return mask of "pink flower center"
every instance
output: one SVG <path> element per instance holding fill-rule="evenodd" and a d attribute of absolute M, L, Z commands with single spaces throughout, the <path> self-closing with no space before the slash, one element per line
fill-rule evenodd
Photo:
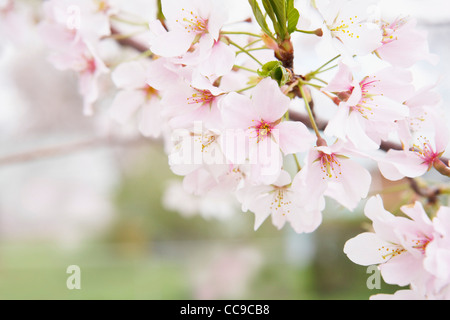
<path fill-rule="evenodd" d="M 158 91 L 152 87 L 148 85 L 146 85 L 142 90 L 144 91 L 147 100 L 151 100 L 154 97 L 158 96 Z"/>
<path fill-rule="evenodd" d="M 316 161 L 320 162 L 321 169 L 325 176 L 323 177 L 324 181 L 327 178 L 334 178 L 338 179 L 339 176 L 342 175 L 341 169 L 341 165 L 336 154 L 325 154 L 327 153 L 320 152 L 320 156 Z"/>
<path fill-rule="evenodd" d="M 426 249 L 431 240 L 433 240 L 425 236 L 426 237 L 414 240 L 413 241 L 413 248 L 418 250 L 424 255 L 426 251 Z"/>
<path fill-rule="evenodd" d="M 201 35 L 207 33 L 208 21 L 208 20 L 202 18 L 197 15 L 192 11 L 190 11 L 182 20 L 177 20 L 175 21 L 183 25 L 185 30 L 189 33 L 193 33 L 199 35 Z M 185 14 L 186 15 L 187 10 L 183 9 L 182 8 L 183 14 Z"/>
<path fill-rule="evenodd" d="M 204 105 L 207 104 L 211 105 L 214 100 L 215 100 L 216 96 L 215 96 L 208 90 L 203 90 L 194 88 L 195 92 L 191 96 L 187 98 L 188 104 L 200 104 Z"/>
<path fill-rule="evenodd" d="M 3 7 L 0 7 L 0 14 L 5 15 L 5 16 L 10 13 L 14 10 L 14 5 L 13 1 L 9 0 Z"/>
<path fill-rule="evenodd" d="M 264 139 L 271 134 L 271 132 L 274 128 L 274 124 L 272 123 L 267 122 L 263 120 L 261 120 L 255 125 L 249 128 L 255 130 L 256 138 L 258 143 L 262 140 Z"/>
<path fill-rule="evenodd" d="M 382 26 L 383 34 L 382 44 L 387 44 L 392 42 L 398 40 L 398 37 L 396 36 L 396 32 L 400 29 L 407 23 L 407 19 L 397 19 L 391 24 L 385 24 Z"/>
<path fill-rule="evenodd" d="M 439 153 L 435 151 L 430 141 L 422 136 L 421 137 L 417 139 L 419 140 L 419 144 L 414 144 L 412 149 L 419 157 L 423 159 L 423 163 L 427 164 L 428 166 L 432 166 L 435 161 L 440 157 Z"/>
<path fill-rule="evenodd" d="M 378 106 L 372 102 L 375 100 L 372 98 L 378 94 L 371 93 L 371 89 L 376 88 L 376 83 L 380 82 L 375 77 L 367 77 L 360 82 L 361 92 L 362 97 L 358 104 L 354 106 L 352 106 L 352 110 L 360 113 L 363 117 L 367 119 L 371 115 L 373 115 L 373 109 Z"/>
<path fill-rule="evenodd" d="M 96 63 L 94 58 L 85 56 L 84 58 L 83 56 L 84 61 L 83 72 L 86 72 L 91 74 L 95 73 L 97 66 L 96 68 Z"/>

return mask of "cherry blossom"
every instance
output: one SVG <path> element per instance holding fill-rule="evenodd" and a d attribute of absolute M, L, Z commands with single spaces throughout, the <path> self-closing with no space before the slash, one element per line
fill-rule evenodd
<path fill-rule="evenodd" d="M 237 195 L 242 205 L 242 210 L 245 211 L 249 210 L 255 214 L 255 223 L 254 227 L 256 231 L 270 215 L 273 225 L 282 230 L 287 221 L 297 233 L 310 232 L 314 231 L 322 222 L 319 208 L 315 211 L 308 208 L 297 205 L 295 198 L 297 194 L 294 187 L 290 185 L 292 181 L 289 173 L 283 170 L 275 182 L 270 185 L 249 185 L 239 190 Z"/>
<path fill-rule="evenodd" d="M 299 193 L 299 201 L 305 203 L 319 204 L 323 199 L 324 195 L 331 197 L 350 210 L 355 209 L 360 200 L 367 196 L 371 181 L 371 175 L 367 170 L 355 161 L 346 156 L 346 147 L 342 142 L 338 142 L 330 147 L 326 146 L 315 147 L 311 149 L 307 158 L 307 163 L 294 179 L 294 183 L 303 186 L 301 195 Z M 307 188 L 313 184 L 315 188 Z"/>
<path fill-rule="evenodd" d="M 350 68 L 341 63 L 340 69 L 336 76 L 326 89 L 331 92 L 335 92 L 342 99 L 337 112 L 330 121 L 325 131 L 326 135 L 335 136 L 344 140 L 349 140 L 358 148 L 363 150 L 372 149 L 378 149 L 382 140 L 387 140 L 390 133 L 395 132 L 397 128 L 397 121 L 406 119 L 409 115 L 409 109 L 403 103 L 413 95 L 414 89 L 411 83 L 413 77 L 409 71 L 393 68 L 387 68 L 364 78 L 359 83 L 353 79 Z"/>
<path fill-rule="evenodd" d="M 435 237 L 432 223 L 425 212 L 421 204 L 417 202 L 412 206 L 403 206 L 402 210 L 410 219 L 393 215 L 384 209 L 381 197 L 377 196 L 368 200 L 365 209 L 366 216 L 372 220 L 373 224 L 374 232 L 365 232 L 350 240 L 345 244 L 344 251 L 351 261 L 365 266 L 379 264 L 383 279 L 388 283 L 403 286 L 410 284 L 416 281 L 422 281 L 421 277 L 426 277 L 426 271 L 423 266 L 424 261 L 426 257 L 426 250 L 428 245 Z"/>
<path fill-rule="evenodd" d="M 251 163 L 255 163 L 261 167 L 268 169 L 262 175 L 270 180 L 278 176 L 282 165 L 281 161 L 282 151 L 285 155 L 308 150 L 314 139 L 305 126 L 299 122 L 283 121 L 283 118 L 288 110 L 290 103 L 290 99 L 283 95 L 276 82 L 269 78 L 265 78 L 253 90 L 252 98 L 233 92 L 227 95 L 224 99 L 222 107 L 222 114 L 224 123 L 227 128 L 238 130 L 240 129 L 245 137 L 244 141 L 237 148 L 248 150 L 247 154 L 243 153 L 244 157 L 248 156 Z M 232 162 L 237 163 L 243 163 L 244 159 L 237 159 L 234 152 L 230 157 Z M 247 149 L 245 143 L 250 144 Z"/>
<path fill-rule="evenodd" d="M 368 5 L 367 1 L 343 0 L 319 0 L 315 2 L 324 19 L 326 27 L 334 41 L 335 45 L 340 52 L 346 56 L 350 56 L 354 54 L 362 55 L 369 54 L 380 46 L 382 42 L 382 34 L 379 28 L 375 22 L 376 16 L 372 16 L 377 12 L 370 12 L 375 7 Z"/>
<path fill-rule="evenodd" d="M 198 43 L 198 46 L 202 48 L 211 49 L 219 38 L 219 32 L 227 18 L 226 14 L 220 10 L 219 4 L 213 1 L 185 0 L 181 1 L 175 0 L 164 0 L 162 3 L 162 9 L 167 22 L 169 31 L 165 30 L 161 24 L 157 21 L 151 23 L 150 27 L 154 35 L 152 38 L 150 48 L 156 54 L 165 57 L 177 57 L 186 54 L 193 45 Z"/>
<path fill-rule="evenodd" d="M 427 60 L 433 64 L 437 63 L 437 57 L 429 53 L 427 38 L 426 34 L 416 29 L 417 22 L 415 19 L 401 18 L 397 18 L 392 23 L 384 22 L 381 26 L 383 34 L 382 46 L 377 49 L 376 50 L 377 55 L 382 59 L 396 66 L 407 68 L 422 60 Z"/>
<path fill-rule="evenodd" d="M 122 124 L 127 123 L 133 114 L 139 109 L 141 109 L 141 114 L 139 122 L 139 130 L 145 136 L 158 137 L 161 132 L 162 119 L 161 112 L 162 107 L 160 101 L 159 92 L 155 89 L 147 84 L 147 69 L 151 63 L 146 61 L 135 61 L 122 64 L 115 69 L 111 76 L 116 86 L 122 90 L 118 92 L 112 104 L 110 111 L 113 119 Z"/>
<path fill-rule="evenodd" d="M 180 178 L 167 187 L 163 202 L 167 209 L 177 211 L 187 218 L 199 214 L 205 218 L 230 219 L 237 210 L 254 213 L 254 231 L 258 230 L 267 219 L 278 231 L 287 226 L 297 233 L 312 233 L 322 225 L 327 200 L 356 214 L 359 204 L 366 200 L 364 213 L 372 222 L 372 229 L 347 241 L 343 250 L 351 261 L 364 266 L 377 265 L 386 283 L 406 286 L 392 295 L 376 294 L 370 299 L 450 299 L 450 209 L 444 205 L 448 195 L 449 164 L 446 158 L 450 137 L 444 99 L 437 93 L 438 81 L 415 88 L 418 81 L 426 82 L 433 73 L 421 77 L 417 62 L 437 62 L 436 56 L 430 53 L 426 33 L 421 30 L 415 18 L 401 16 L 391 21 L 383 21 L 378 0 L 319 0 L 298 2 L 285 0 L 245 1 L 246 10 L 231 9 L 241 1 L 223 3 L 216 0 L 172 0 L 150 1 L 145 5 L 117 0 L 50 0 L 39 4 L 34 16 L 20 17 L 23 4 L 10 0 L 0 0 L 0 26 L 12 40 L 31 27 L 49 51 L 49 61 L 56 69 L 71 71 L 78 78 L 78 89 L 83 99 L 83 113 L 99 126 L 94 132 L 104 132 L 105 114 L 115 120 L 107 137 L 129 133 L 118 126 L 131 124 L 136 138 L 147 137 L 144 141 L 159 143 L 166 154 L 170 170 Z M 378 173 L 390 181 L 410 178 L 400 215 L 386 211 L 380 194 L 367 198 Z M 321 46 L 329 46 L 324 55 L 334 57 L 321 62 Z M 437 178 L 432 182 L 425 179 L 434 167 Z M 424 189 L 418 191 L 416 178 L 424 178 Z M 136 5 L 139 12 L 129 12 Z"/>
<path fill-rule="evenodd" d="M 394 150 L 389 150 L 385 156 L 378 159 L 378 167 L 385 178 L 392 180 L 399 180 L 406 176 L 412 178 L 421 176 L 431 169 L 434 165 L 440 162 L 440 158 L 445 151 L 450 140 L 450 133 L 441 119 L 434 119 L 434 131 L 426 131 L 421 134 L 412 140 L 411 146 L 402 151 Z"/>
<path fill-rule="evenodd" d="M 100 77 L 110 72 L 101 58 L 97 56 L 96 51 L 86 44 L 82 42 L 77 42 L 72 45 L 70 52 L 54 52 L 49 58 L 50 60 L 57 69 L 64 70 L 70 70 L 74 71 L 78 74 L 79 82 L 79 91 L 83 98 L 83 111 L 85 115 L 93 115 L 94 111 L 94 105 L 99 97 L 99 87 L 98 82 Z"/>

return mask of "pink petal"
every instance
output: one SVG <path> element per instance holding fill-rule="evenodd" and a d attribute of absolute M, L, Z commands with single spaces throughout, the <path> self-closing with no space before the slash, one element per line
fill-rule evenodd
<path fill-rule="evenodd" d="M 347 241 L 344 247 L 344 252 L 352 262 L 360 265 L 367 266 L 374 265 L 386 262 L 386 261 L 380 253 L 379 248 L 388 247 L 392 244 L 381 239 L 378 235 L 374 233 L 366 232 L 359 235 Z"/>
<path fill-rule="evenodd" d="M 264 78 L 254 89 L 252 95 L 252 102 L 255 109 L 260 118 L 259 120 L 263 120 L 267 122 L 273 122 L 277 121 L 283 117 L 288 110 L 290 103 L 290 99 L 282 93 L 278 85 L 278 83 L 270 78 Z"/>
<path fill-rule="evenodd" d="M 304 152 L 310 149 L 315 140 L 315 138 L 309 131 L 305 125 L 299 122 L 288 121 L 284 121 L 277 126 L 276 129 L 279 130 L 279 144 L 281 149 L 285 155 L 292 154 L 300 152 Z"/>

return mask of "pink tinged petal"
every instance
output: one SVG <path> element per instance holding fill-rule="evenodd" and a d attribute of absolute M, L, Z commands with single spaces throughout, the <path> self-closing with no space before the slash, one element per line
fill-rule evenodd
<path fill-rule="evenodd" d="M 296 233 L 311 233 L 315 231 L 319 227 L 322 222 L 322 214 L 320 209 L 308 209 L 297 206 L 292 213 L 288 216 L 288 220 Z"/>
<path fill-rule="evenodd" d="M 436 135 L 435 133 L 435 150 L 439 153 L 444 152 L 447 148 L 450 141 L 450 130 L 448 126 L 448 120 L 447 122 L 445 118 L 437 118 L 432 120 L 434 120 L 434 122 Z"/>
<path fill-rule="evenodd" d="M 255 119 L 255 110 L 253 109 L 251 99 L 246 96 L 233 92 L 225 97 L 221 103 L 222 107 L 222 117 L 226 127 L 230 129 L 234 128 L 238 128 L 246 130 L 252 126 Z"/>
<path fill-rule="evenodd" d="M 231 71 L 235 63 L 236 54 L 232 48 L 220 41 L 214 45 L 210 54 L 209 58 L 200 64 L 199 69 L 200 73 L 208 77 L 218 76 L 222 76 L 226 74 Z"/>
<path fill-rule="evenodd" d="M 184 190 L 191 194 L 202 196 L 203 195 L 216 185 L 216 183 L 207 170 L 203 169 L 199 169 L 185 176 L 183 180 L 183 186 Z"/>
<path fill-rule="evenodd" d="M 216 41 L 219 39 L 220 31 L 223 26 L 227 20 L 228 18 L 228 13 L 226 12 L 216 4 L 210 11 L 209 15 L 208 24 L 208 31 L 211 35 Z"/>
<path fill-rule="evenodd" d="M 301 207 L 305 206 L 310 207 L 317 208 L 319 204 L 323 197 L 325 191 L 328 185 L 327 181 L 325 178 L 319 163 L 317 162 L 311 162 L 318 158 L 315 158 L 310 155 L 309 158 L 313 158 L 294 178 L 292 185 L 293 190 L 298 193 L 298 197 L 296 197 L 296 204 Z M 312 188 L 309 186 L 315 186 Z M 312 152 L 313 155 L 315 152 Z"/>
<path fill-rule="evenodd" d="M 160 59 L 155 60 L 150 63 L 146 69 L 147 75 L 146 79 L 146 83 L 157 90 L 163 90 L 170 89 L 173 85 L 175 83 L 179 80 L 179 74 L 173 70 L 168 67 L 169 64 L 167 60 L 163 58 L 158 58 Z"/>
<path fill-rule="evenodd" d="M 311 134 L 305 125 L 299 122 L 285 121 L 281 123 L 275 128 L 279 131 L 279 145 L 281 149 L 285 155 L 290 154 L 301 152 L 305 152 L 310 149 L 315 140 L 314 136 Z"/>
<path fill-rule="evenodd" d="M 368 23 L 363 23 L 359 24 L 355 22 L 355 25 L 351 26 L 340 32 L 333 32 L 333 35 L 341 41 L 353 54 L 362 55 L 368 54 L 372 52 L 377 49 L 381 45 L 382 35 L 381 31 L 376 24 Z"/>
<path fill-rule="evenodd" d="M 392 122 L 400 120 L 404 120 L 409 114 L 409 108 L 405 105 L 401 103 L 392 100 L 384 96 L 375 96 L 367 105 L 372 109 L 367 112 L 367 116 L 370 121 L 388 122 Z"/>
<path fill-rule="evenodd" d="M 422 204 L 420 202 L 416 201 L 413 205 L 406 205 L 401 207 L 401 211 L 404 213 L 417 223 L 419 228 L 423 231 L 429 233 L 433 231 L 432 223 L 430 219 L 424 209 Z"/>
<path fill-rule="evenodd" d="M 420 60 L 426 60 L 433 64 L 438 63 L 438 56 L 429 53 L 428 41 L 426 33 L 415 29 L 416 25 L 416 20 L 411 20 L 402 26 L 401 26 L 392 34 L 392 38 L 387 38 L 383 45 L 377 49 L 377 53 L 385 60 L 394 65 L 404 68 L 408 68 Z"/>
<path fill-rule="evenodd" d="M 255 215 L 255 219 L 254 230 L 256 231 L 262 224 L 271 214 L 270 206 L 272 201 L 272 196 L 269 194 L 263 194 L 254 198 L 252 202 L 249 205 L 249 210 L 253 212 Z"/>
<path fill-rule="evenodd" d="M 338 110 L 331 120 L 329 122 L 325 130 L 325 134 L 328 136 L 335 136 L 340 139 L 347 140 L 346 130 L 348 126 L 347 121 L 348 123 L 348 118 L 350 113 L 350 109 L 344 104 L 342 102 L 338 109 Z"/>
<path fill-rule="evenodd" d="M 337 74 L 324 89 L 325 91 L 334 92 L 344 92 L 351 91 L 353 88 L 353 75 L 350 68 L 345 64 L 341 62 L 339 65 L 339 69 Z"/>
<path fill-rule="evenodd" d="M 434 276 L 447 282 L 450 277 L 449 271 L 450 265 L 450 250 L 447 248 L 440 248 L 437 242 L 432 242 L 427 246 L 426 253 L 426 257 L 424 261 L 424 268 Z"/>
<path fill-rule="evenodd" d="M 290 184 L 292 180 L 290 174 L 284 170 L 283 169 L 280 173 L 279 177 L 277 179 L 273 184 L 274 185 L 277 187 L 282 187 L 286 186 Z"/>
<path fill-rule="evenodd" d="M 418 259 L 414 257 L 414 256 L 407 252 L 404 252 L 400 254 L 395 256 L 388 261 L 390 262 L 380 265 L 380 270 L 383 278 L 386 283 L 391 284 L 395 284 L 401 286 L 405 286 L 412 283 L 419 276 L 423 269 L 422 259 Z"/>
<path fill-rule="evenodd" d="M 162 129 L 161 106 L 158 100 L 152 99 L 143 106 L 141 113 L 141 119 L 139 123 L 139 129 L 142 134 L 147 137 L 157 138 L 161 135 Z"/>
<path fill-rule="evenodd" d="M 340 173 L 336 180 L 332 178 L 330 180 L 328 189 L 326 195 L 333 198 L 341 204 L 350 210 L 354 210 L 361 199 L 367 197 L 371 182 L 371 175 L 366 169 L 355 162 L 348 160 L 340 161 Z"/>
<path fill-rule="evenodd" d="M 123 90 L 118 92 L 111 106 L 110 113 L 111 117 L 116 121 L 121 124 L 127 123 L 130 119 L 136 112 L 145 102 L 145 93 L 140 91 L 132 90 Z"/>
<path fill-rule="evenodd" d="M 415 152 L 394 150 L 389 150 L 384 158 L 378 162 L 378 166 L 383 176 L 387 179 L 394 181 L 400 180 L 406 176 L 412 178 L 421 176 L 428 171 L 428 165 L 423 163 L 423 161 Z"/>
<path fill-rule="evenodd" d="M 347 128 L 347 138 L 358 148 L 364 150 L 374 150 L 378 149 L 381 141 L 377 143 L 368 136 L 364 123 L 364 118 L 356 111 L 352 111 L 348 117 Z"/>
<path fill-rule="evenodd" d="M 369 81 L 373 80 L 377 81 L 373 85 L 368 91 L 373 94 L 382 95 L 390 98 L 398 102 L 403 103 L 414 95 L 415 89 L 412 83 L 413 79 L 412 74 L 409 70 L 405 70 L 400 68 L 389 67 L 384 69 L 371 76 Z"/>
<path fill-rule="evenodd" d="M 290 103 L 290 99 L 282 93 L 278 85 L 278 83 L 270 78 L 265 78 L 253 89 L 252 96 L 252 102 L 255 109 L 260 119 L 256 120 L 263 120 L 267 122 L 273 122 L 277 121 L 283 117 L 288 110 Z"/>
<path fill-rule="evenodd" d="M 266 138 L 257 142 L 254 140 L 253 144 L 250 145 L 249 156 L 249 162 L 252 166 L 253 173 L 255 181 L 266 184 L 270 184 L 274 183 L 280 174 L 283 163 L 282 159 L 283 160 L 281 152 L 277 143 L 273 141 L 270 137 L 266 137 Z"/>
<path fill-rule="evenodd" d="M 114 84 L 118 87 L 124 89 L 133 89 L 144 88 L 146 83 L 146 70 L 143 64 L 139 62 L 129 62 L 120 64 L 111 74 Z"/>
<path fill-rule="evenodd" d="M 382 197 L 378 195 L 370 198 L 367 202 L 365 207 L 364 212 L 367 217 L 373 221 L 373 227 L 375 232 L 380 238 L 393 244 L 398 244 L 400 241 L 396 232 L 394 231 L 392 226 L 396 224 L 399 219 L 406 219 L 404 218 L 399 218 L 392 215 L 391 213 L 384 209 Z"/>
<path fill-rule="evenodd" d="M 391 248 L 392 244 L 382 239 L 375 233 L 366 232 L 359 235 L 347 241 L 344 247 L 344 252 L 352 262 L 360 265 L 367 266 L 374 265 L 386 262 L 388 260 L 384 256 L 385 253 L 384 248 Z M 381 249 L 382 247 L 383 251 Z"/>
<path fill-rule="evenodd" d="M 94 104 L 98 98 L 99 90 L 97 80 L 97 76 L 87 72 L 83 72 L 85 73 L 80 74 L 79 81 L 79 91 L 83 98 L 83 111 L 84 115 L 89 116 L 93 115 L 94 111 Z"/>
<path fill-rule="evenodd" d="M 158 36 L 151 41 L 150 50 L 155 54 L 164 57 L 175 57 L 180 56 L 186 53 L 190 48 L 195 38 L 195 34 L 188 34 L 185 32 L 177 30 L 174 30 Z"/>
<path fill-rule="evenodd" d="M 437 215 L 433 220 L 433 224 L 436 231 L 440 233 L 441 235 L 446 237 L 450 239 L 450 207 L 444 206 L 440 206 L 442 207 L 438 210 Z"/>

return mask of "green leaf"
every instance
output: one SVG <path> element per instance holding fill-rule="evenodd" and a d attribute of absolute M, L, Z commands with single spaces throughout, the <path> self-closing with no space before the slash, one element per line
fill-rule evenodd
<path fill-rule="evenodd" d="M 264 78 L 269 77 L 277 81 L 280 86 L 284 85 L 289 81 L 290 77 L 290 73 L 283 67 L 282 62 L 278 61 L 271 61 L 262 66 L 262 68 L 258 70 L 258 75 Z"/>
<path fill-rule="evenodd" d="M 286 9 L 287 5 L 286 4 L 286 0 L 268 0 L 271 2 L 273 10 L 277 18 L 278 23 L 280 27 L 280 32 L 282 32 L 282 34 L 280 35 L 283 39 L 284 40 L 285 33 L 287 32 L 287 22 Z"/>
<path fill-rule="evenodd" d="M 288 33 L 286 23 L 287 25 L 286 8 L 286 0 L 262 0 L 265 10 L 269 17 L 272 21 L 277 36 L 281 41 L 285 40 Z"/>
<path fill-rule="evenodd" d="M 280 30 L 275 13 L 270 2 L 270 0 L 262 0 L 263 5 L 266 12 L 272 22 L 275 32 L 278 36 L 280 34 Z"/>
<path fill-rule="evenodd" d="M 249 0 L 249 3 L 252 8 L 252 10 L 256 20 L 264 33 L 265 33 L 273 39 L 275 40 L 273 36 L 272 32 L 269 28 L 265 19 L 265 17 L 261 10 L 257 1 L 258 0 Z"/>
<path fill-rule="evenodd" d="M 286 4 L 287 8 L 286 9 L 288 28 L 288 33 L 291 34 L 296 31 L 298 22 L 300 17 L 300 15 L 298 11 L 294 6 L 294 0 L 287 0 Z"/>

